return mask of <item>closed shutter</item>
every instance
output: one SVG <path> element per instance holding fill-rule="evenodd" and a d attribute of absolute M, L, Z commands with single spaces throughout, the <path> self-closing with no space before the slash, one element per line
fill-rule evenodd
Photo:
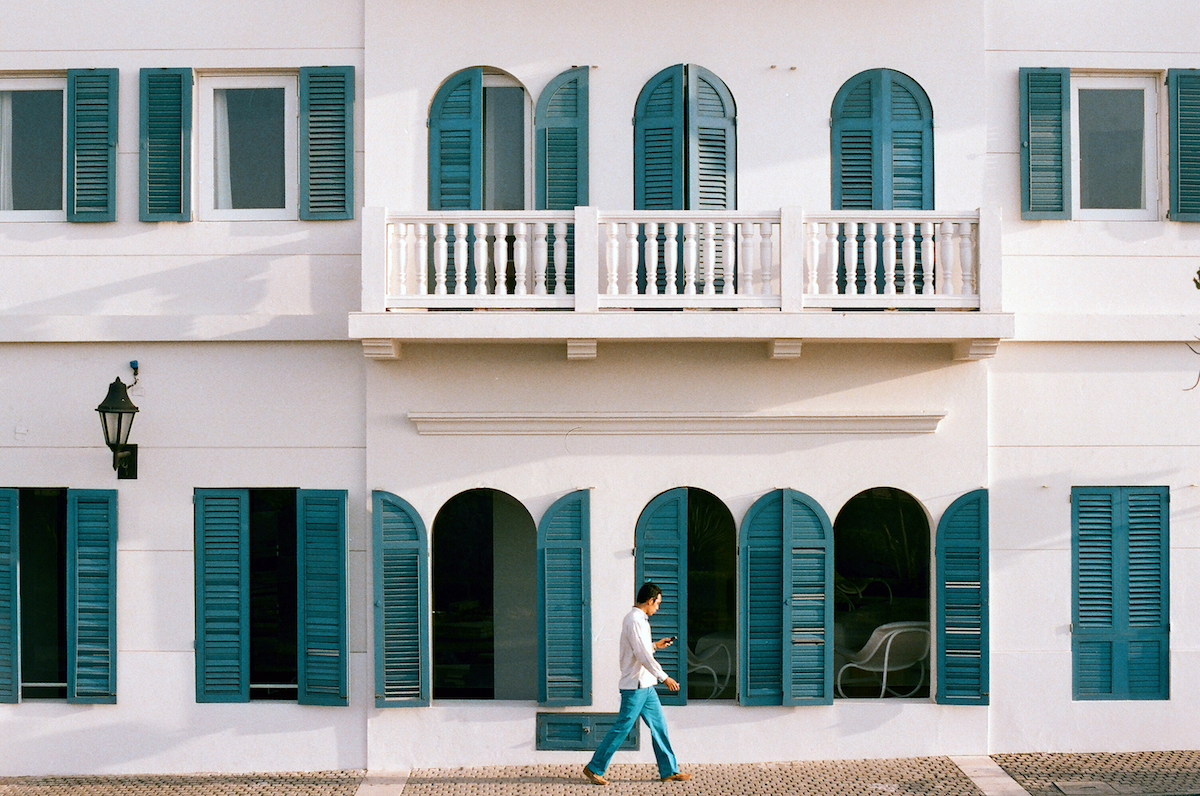
<path fill-rule="evenodd" d="M 736 109 L 732 95 L 722 81 L 709 71 L 699 66 L 689 65 L 687 69 L 688 169 L 688 210 L 733 210 L 737 207 L 736 184 Z"/>
<path fill-rule="evenodd" d="M 0 489 L 0 703 L 15 703 L 19 701 L 20 691 L 20 645 L 19 641 L 20 621 L 19 588 L 19 491 L 14 489 Z"/>
<path fill-rule="evenodd" d="M 883 70 L 886 87 L 885 144 L 889 162 L 887 169 L 890 173 L 884 179 L 885 201 L 889 209 L 933 209 L 933 125 L 932 110 L 926 95 L 919 85 L 903 74 L 890 70 Z"/>
<path fill-rule="evenodd" d="M 843 86 L 835 98 L 832 111 L 831 160 L 833 168 L 832 181 L 832 209 L 873 209 L 882 201 L 882 185 L 877 176 L 882 167 L 875 158 L 876 130 L 873 102 L 872 82 L 869 76 L 858 80 L 853 79 Z"/>
<path fill-rule="evenodd" d="M 546 706 L 591 705 L 590 558 L 590 491 L 580 490 L 560 498 L 548 509 L 538 527 L 539 656 L 539 703 Z"/>
<path fill-rule="evenodd" d="M 988 596 L 988 492 L 980 489 L 958 497 L 944 513 L 938 525 L 935 547 L 937 578 L 937 670 L 937 702 L 941 704 L 989 704 Z"/>
<path fill-rule="evenodd" d="M 833 694 L 832 671 L 833 657 L 833 545 L 831 524 L 824 510 L 811 497 L 792 490 L 782 490 L 783 518 L 783 705 L 832 704 Z"/>
<path fill-rule="evenodd" d="M 193 75 L 191 69 L 141 69 L 140 74 L 140 106 L 139 217 L 141 221 L 190 221 L 191 140 Z"/>
<path fill-rule="evenodd" d="M 1070 91 L 1069 69 L 1021 68 L 1019 72 L 1020 88 L 1020 146 L 1022 218 L 1027 220 L 1050 219 L 1067 219 L 1071 218 Z"/>
<path fill-rule="evenodd" d="M 68 490 L 67 533 L 67 701 L 73 703 L 99 703 L 112 704 L 116 702 L 116 580 L 117 494 L 115 490 Z"/>
<path fill-rule="evenodd" d="M 376 707 L 428 706 L 430 698 L 429 605 L 427 568 L 428 556 L 426 529 L 417 511 L 400 497 L 382 491 L 372 493 L 375 626 L 375 649 Z"/>
<path fill-rule="evenodd" d="M 196 621 L 196 702 L 244 702 L 249 700 L 249 495 L 245 489 L 197 489 L 195 493 Z"/>
<path fill-rule="evenodd" d="M 539 97 L 535 114 L 535 128 L 536 210 L 568 210 L 588 204 L 588 82 L 589 66 L 579 66 L 566 71 L 551 80 Z"/>
<path fill-rule="evenodd" d="M 348 704 L 348 669 L 346 571 L 346 492 L 334 490 L 298 490 L 297 495 L 297 599 L 298 703 L 343 706 Z"/>
<path fill-rule="evenodd" d="M 1200 221 L 1200 70 L 1184 70 L 1177 69 L 1168 71 L 1168 86 L 1170 113 L 1170 218 L 1179 221 Z"/>
<path fill-rule="evenodd" d="M 775 490 L 758 499 L 749 510 L 742 522 L 739 554 L 740 572 L 739 676 L 740 703 L 744 705 L 782 705 L 783 581 L 783 491 Z"/>
<path fill-rule="evenodd" d="M 299 142 L 300 218 L 307 220 L 352 219 L 354 214 L 354 139 L 353 124 L 355 89 L 354 67 L 350 66 L 301 68 L 299 76 Z"/>
<path fill-rule="evenodd" d="M 688 516 L 687 488 L 675 488 L 658 496 L 641 512 L 635 532 L 635 590 L 648 581 L 657 585 L 663 592 L 662 605 L 649 620 L 653 639 L 678 635 L 675 643 L 657 652 L 655 657 L 668 675 L 678 681 L 681 690 L 672 693 L 662 683 L 658 687 L 662 704 L 683 705 L 687 700 L 687 672 L 685 652 L 688 648 L 687 629 L 687 585 L 688 575 L 687 552 Z"/>
<path fill-rule="evenodd" d="M 432 102 L 429 121 L 429 210 L 477 210 L 482 208 L 482 175 L 483 153 L 482 122 L 482 68 L 472 68 L 457 73 L 447 80 L 438 91 Z"/>
<path fill-rule="evenodd" d="M 66 182 L 68 202 L 67 219 L 74 222 L 103 222 L 116 220 L 116 190 L 115 186 L 118 107 L 118 69 L 90 69 L 86 70 L 68 70 Z"/>
<path fill-rule="evenodd" d="M 685 209 L 685 175 L 683 138 L 685 125 L 684 108 L 685 77 L 683 65 L 676 65 L 660 71 L 644 86 L 635 105 L 634 132 L 634 207 L 638 210 Z"/>
<path fill-rule="evenodd" d="M 1169 699 L 1168 521 L 1169 499 L 1167 487 L 1075 487 L 1072 491 L 1073 558 L 1073 597 L 1072 638 L 1075 699 Z"/>

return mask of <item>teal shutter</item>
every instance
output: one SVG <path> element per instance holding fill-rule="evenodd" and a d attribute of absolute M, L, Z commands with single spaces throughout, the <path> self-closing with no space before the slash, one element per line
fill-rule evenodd
<path fill-rule="evenodd" d="M 733 210 L 737 208 L 736 171 L 736 108 L 732 95 L 722 81 L 707 69 L 690 64 L 687 68 L 688 171 L 687 186 L 688 199 L 687 208 L 694 210 Z"/>
<path fill-rule="evenodd" d="M 1069 68 L 1021 68 L 1019 72 L 1020 88 L 1020 150 L 1022 219 L 1071 219 L 1070 89 Z"/>
<path fill-rule="evenodd" d="M 687 672 L 685 651 L 688 647 L 687 630 L 687 592 L 688 570 L 687 559 L 688 513 L 687 488 L 674 488 L 655 497 L 641 513 L 635 531 L 635 590 L 647 581 L 655 584 L 664 592 L 662 605 L 649 620 L 653 639 L 678 635 L 677 641 L 669 647 L 657 651 L 656 658 L 666 673 L 680 683 L 679 692 L 670 692 L 662 683 L 658 687 L 662 704 L 683 705 L 687 700 Z"/>
<path fill-rule="evenodd" d="M 482 184 L 483 154 L 482 119 L 482 68 L 470 68 L 457 73 L 449 78 L 438 91 L 432 101 L 429 120 L 429 210 L 477 210 L 483 207 Z"/>
<path fill-rule="evenodd" d="M 67 87 L 67 164 L 66 173 L 67 219 L 74 222 L 95 222 L 116 221 L 116 189 L 115 185 L 118 108 L 118 69 L 90 69 L 85 70 L 68 70 Z"/>
<path fill-rule="evenodd" d="M 952 503 L 939 521 L 935 546 L 937 578 L 937 624 L 936 628 L 937 668 L 937 703 L 942 704 L 989 704 L 988 583 L 988 493 L 984 488 L 962 495 Z"/>
<path fill-rule="evenodd" d="M 782 705 L 783 581 L 783 492 L 775 490 L 759 498 L 751 507 L 742 522 L 739 549 L 740 579 L 739 612 L 739 702 L 744 705 Z"/>
<path fill-rule="evenodd" d="M 590 540 L 590 491 L 578 490 L 559 499 L 547 510 L 538 527 L 539 661 L 539 703 L 546 706 L 591 705 Z"/>
<path fill-rule="evenodd" d="M 243 489 L 197 489 L 194 495 L 196 576 L 196 702 L 249 702 L 249 492 Z"/>
<path fill-rule="evenodd" d="M 832 668 L 833 660 L 833 539 L 830 521 L 822 508 L 812 498 L 793 490 L 782 490 L 783 518 L 783 705 L 832 704 L 833 696 Z"/>
<path fill-rule="evenodd" d="M 430 659 L 428 553 L 426 530 L 419 514 L 410 504 L 388 492 L 376 491 L 372 493 L 375 632 L 375 657 L 376 707 L 427 706 L 430 702 Z"/>
<path fill-rule="evenodd" d="M 1200 70 L 1173 69 L 1168 71 L 1168 90 L 1170 113 L 1170 218 L 1177 221 L 1200 221 Z"/>
<path fill-rule="evenodd" d="M 19 494 L 17 489 L 0 489 L 0 703 L 15 703 L 19 701 L 20 691 L 20 619 L 19 586 Z"/>
<path fill-rule="evenodd" d="M 1073 695 L 1075 699 L 1169 699 L 1169 614 L 1168 605 L 1169 495 L 1167 487 L 1076 487 L 1072 488 L 1073 580 L 1072 630 L 1073 663 Z"/>
<path fill-rule="evenodd" d="M 552 79 L 541 93 L 535 110 L 535 208 L 541 210 L 568 210 L 588 204 L 588 138 L 589 126 L 588 103 L 588 84 L 589 66 L 580 66 L 568 70 Z"/>
<path fill-rule="evenodd" d="M 298 703 L 303 704 L 344 706 L 348 704 L 348 667 L 346 569 L 346 492 L 335 490 L 297 490 L 297 601 Z"/>
<path fill-rule="evenodd" d="M 141 69 L 140 74 L 139 219 L 146 222 L 161 221 L 190 221 L 190 202 L 192 99 L 193 74 L 191 69 Z"/>
<path fill-rule="evenodd" d="M 594 751 L 617 721 L 619 713 L 592 713 L 564 712 L 546 713 L 538 712 L 536 716 L 536 749 L 551 751 Z M 640 734 L 636 723 L 618 747 L 618 751 L 636 751 L 640 749 Z"/>
<path fill-rule="evenodd" d="M 336 66 L 332 67 L 302 67 L 299 74 L 299 144 L 300 218 L 306 220 L 327 220 L 352 219 L 354 215 L 354 138 L 353 125 L 355 90 L 354 66 Z"/>
<path fill-rule="evenodd" d="M 907 75 L 889 69 L 877 69 L 860 73 L 846 82 L 835 96 L 831 113 L 832 204 L 834 209 L 934 209 L 933 159 L 933 118 L 932 107 L 923 89 Z"/>
<path fill-rule="evenodd" d="M 685 175 L 683 138 L 685 126 L 685 68 L 682 64 L 664 69 L 647 82 L 640 93 L 635 106 L 634 129 L 634 207 L 638 210 L 685 209 Z"/>
<path fill-rule="evenodd" d="M 67 533 L 67 701 L 73 703 L 114 704 L 116 700 L 116 582 L 117 494 L 115 490 L 68 490 Z"/>

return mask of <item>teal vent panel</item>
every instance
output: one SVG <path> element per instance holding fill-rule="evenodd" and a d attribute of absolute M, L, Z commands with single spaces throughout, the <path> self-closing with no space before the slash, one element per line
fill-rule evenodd
<path fill-rule="evenodd" d="M 595 751 L 601 741 L 616 722 L 618 713 L 550 713 L 538 712 L 536 716 L 536 749 L 552 751 Z M 640 725 L 636 723 L 618 749 L 620 751 L 636 751 L 640 749 Z"/>

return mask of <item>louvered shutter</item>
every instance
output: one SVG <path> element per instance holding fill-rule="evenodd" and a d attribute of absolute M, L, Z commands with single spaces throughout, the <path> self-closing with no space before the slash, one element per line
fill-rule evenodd
<path fill-rule="evenodd" d="M 1174 69 L 1168 71 L 1168 88 L 1170 112 L 1170 217 L 1177 221 L 1200 221 L 1200 70 L 1186 70 Z"/>
<path fill-rule="evenodd" d="M 734 210 L 737 206 L 736 183 L 736 110 L 732 95 L 722 81 L 706 69 L 690 64 L 687 68 L 688 170 L 687 188 L 688 192 L 687 208 L 694 210 Z"/>
<path fill-rule="evenodd" d="M 429 121 L 429 210 L 477 210 L 482 208 L 482 175 L 483 153 L 482 122 L 482 68 L 472 68 L 457 73 L 447 80 L 437 92 L 432 102 Z"/>
<path fill-rule="evenodd" d="M 685 75 L 683 65 L 676 65 L 660 71 L 644 86 L 635 105 L 634 132 L 634 208 L 640 210 L 685 209 L 685 175 L 683 138 L 685 125 L 684 108 Z"/>
<path fill-rule="evenodd" d="M 193 75 L 191 69 L 141 69 L 140 74 L 139 215 L 140 221 L 190 221 L 190 204 L 192 97 Z"/>
<path fill-rule="evenodd" d="M 346 492 L 337 490 L 297 490 L 297 601 L 298 703 L 304 704 L 344 706 L 348 703 L 347 602 L 346 593 Z"/>
<path fill-rule="evenodd" d="M 932 109 L 925 93 L 917 83 L 901 73 L 882 69 L 884 88 L 884 164 L 886 173 L 883 182 L 885 208 L 934 210 L 933 193 L 933 126 Z"/>
<path fill-rule="evenodd" d="M 196 702 L 244 702 L 249 700 L 249 495 L 245 489 L 197 489 L 195 493 L 196 621 Z"/>
<path fill-rule="evenodd" d="M 955 499 L 943 515 L 938 525 L 935 546 L 937 578 L 937 671 L 937 702 L 941 704 L 989 704 L 988 593 L 988 492 L 981 488 Z"/>
<path fill-rule="evenodd" d="M 115 185 L 118 106 L 118 69 L 90 69 L 86 70 L 68 70 L 66 182 L 68 202 L 67 219 L 74 222 L 97 222 L 116 221 L 116 189 Z"/>
<path fill-rule="evenodd" d="M 688 647 L 687 630 L 687 585 L 688 575 L 687 552 L 688 516 L 687 488 L 676 488 L 657 496 L 641 513 L 635 531 L 635 590 L 647 581 L 656 584 L 663 592 L 663 604 L 649 620 L 653 639 L 671 636 L 679 636 L 674 644 L 656 652 L 656 658 L 666 673 L 680 683 L 680 691 L 670 692 L 663 683 L 658 686 L 660 698 L 663 704 L 683 705 L 687 700 L 687 672 L 685 651 Z"/>
<path fill-rule="evenodd" d="M 0 489 L 0 703 L 15 703 L 20 700 L 20 621 L 19 584 L 19 491 L 14 489 Z"/>
<path fill-rule="evenodd" d="M 382 491 L 372 493 L 375 626 L 375 657 L 376 707 L 428 706 L 430 699 L 429 600 L 427 567 L 428 555 L 426 529 L 417 511 L 400 497 Z"/>
<path fill-rule="evenodd" d="M 875 73 L 863 73 L 844 84 L 835 97 L 831 114 L 832 209 L 882 209 L 882 164 L 876 154 L 878 136 L 877 109 L 879 92 L 872 85 L 879 80 Z"/>
<path fill-rule="evenodd" d="M 1072 635 L 1074 699 L 1169 699 L 1168 523 L 1169 503 L 1167 487 L 1075 487 L 1072 491 L 1073 559 L 1073 598 Z"/>
<path fill-rule="evenodd" d="M 355 87 L 354 66 L 302 67 L 299 76 L 299 142 L 300 218 L 306 220 L 352 219 L 354 215 L 354 139 L 353 124 Z"/>
<path fill-rule="evenodd" d="M 744 705 L 782 705 L 783 583 L 783 492 L 777 489 L 758 499 L 747 513 L 742 523 L 739 555 L 740 573 L 739 681 L 740 703 Z"/>
<path fill-rule="evenodd" d="M 560 498 L 548 509 L 538 527 L 539 661 L 539 703 L 546 706 L 591 705 L 590 558 L 590 491 L 580 490 Z"/>
<path fill-rule="evenodd" d="M 1050 219 L 1070 219 L 1071 213 L 1070 93 L 1069 68 L 1021 68 L 1019 72 L 1020 88 L 1020 147 L 1022 218 L 1027 220 Z"/>
<path fill-rule="evenodd" d="M 67 517 L 67 701 L 73 703 L 97 703 L 112 704 L 116 702 L 116 580 L 117 494 L 115 490 L 68 490 Z"/>
<path fill-rule="evenodd" d="M 832 529 L 826 513 L 812 498 L 793 490 L 782 490 L 783 518 L 783 705 L 832 704 L 833 694 L 832 670 L 833 658 L 833 564 Z"/>
<path fill-rule="evenodd" d="M 536 208 L 540 210 L 568 210 L 588 204 L 588 66 L 580 66 L 567 70 L 550 81 L 540 95 L 535 112 L 535 130 Z"/>

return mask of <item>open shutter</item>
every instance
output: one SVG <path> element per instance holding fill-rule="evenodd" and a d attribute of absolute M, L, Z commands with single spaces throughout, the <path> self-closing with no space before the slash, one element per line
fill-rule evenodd
<path fill-rule="evenodd" d="M 195 493 L 196 619 L 196 702 L 249 702 L 249 492 L 243 489 L 197 489 Z"/>
<path fill-rule="evenodd" d="M 938 525 L 935 546 L 937 578 L 937 670 L 937 702 L 941 704 L 989 704 L 988 591 L 988 490 L 978 489 L 955 499 L 943 515 Z"/>
<path fill-rule="evenodd" d="M 74 222 L 103 222 L 116 220 L 116 191 L 115 187 L 118 104 L 118 69 L 89 69 L 85 70 L 68 70 L 66 182 L 68 202 L 67 219 Z"/>
<path fill-rule="evenodd" d="M 193 75 L 191 69 L 142 69 L 140 73 L 139 216 L 140 221 L 190 221 L 191 140 Z"/>
<path fill-rule="evenodd" d="M 737 208 L 736 173 L 736 109 L 732 95 L 722 81 L 709 71 L 696 65 L 689 65 L 687 69 L 688 171 L 687 189 L 688 197 L 687 208 L 694 210 L 733 210 Z"/>
<path fill-rule="evenodd" d="M 739 555 L 740 581 L 739 609 L 740 613 L 738 682 L 740 703 L 744 705 L 782 705 L 783 575 L 783 492 L 775 490 L 758 499 L 747 513 L 742 523 Z"/>
<path fill-rule="evenodd" d="M 649 619 L 653 639 L 678 635 L 677 641 L 669 647 L 657 651 L 656 658 L 666 673 L 680 683 L 680 690 L 672 693 L 662 683 L 658 687 L 662 704 L 682 705 L 687 703 L 687 588 L 688 572 L 687 557 L 688 505 L 686 488 L 675 488 L 655 497 L 640 515 L 635 532 L 635 590 L 647 581 L 656 584 L 663 592 L 663 604 Z"/>
<path fill-rule="evenodd" d="M 448 79 L 437 92 L 431 105 L 429 124 L 429 210 L 477 210 L 482 208 L 482 178 L 483 156 L 482 119 L 482 68 L 471 68 L 457 73 Z"/>
<path fill-rule="evenodd" d="M 590 558 L 590 491 L 580 490 L 562 497 L 547 510 L 538 527 L 539 655 L 539 703 L 546 706 L 591 705 Z"/>
<path fill-rule="evenodd" d="M 1022 218 L 1027 220 L 1050 219 L 1069 219 L 1071 215 L 1070 95 L 1069 68 L 1021 68 L 1019 72 L 1020 86 L 1020 147 Z"/>
<path fill-rule="evenodd" d="M 833 660 L 833 547 L 831 524 L 825 512 L 812 498 L 793 490 L 782 490 L 783 518 L 783 705 L 832 704 L 833 696 L 832 668 Z"/>
<path fill-rule="evenodd" d="M 19 701 L 20 691 L 20 651 L 19 558 L 19 491 L 14 489 L 0 489 L 0 703 L 15 703 Z"/>
<path fill-rule="evenodd" d="M 685 209 L 684 174 L 684 152 L 683 148 L 685 72 L 683 65 L 676 65 L 660 71 L 643 87 L 635 106 L 634 129 L 634 206 L 636 210 Z"/>
<path fill-rule="evenodd" d="M 298 614 L 297 621 L 298 682 L 298 703 L 303 704 L 344 706 L 348 704 L 348 664 L 346 574 L 346 492 L 337 490 L 297 490 L 297 567 Z"/>
<path fill-rule="evenodd" d="M 353 112 L 355 92 L 354 66 L 335 66 L 331 67 L 302 67 L 299 74 L 299 142 L 300 218 L 306 220 L 353 219 L 354 191 L 354 149 Z"/>
<path fill-rule="evenodd" d="M 116 702 L 116 578 L 117 494 L 115 490 L 68 490 L 67 527 L 67 701 L 73 703 L 97 703 L 112 704 Z"/>
<path fill-rule="evenodd" d="M 383 490 L 372 493 L 373 523 L 376 707 L 427 706 L 430 702 L 430 641 L 429 626 L 428 551 L 426 530 L 417 510 L 400 498 Z"/>
<path fill-rule="evenodd" d="M 535 114 L 535 194 L 536 210 L 568 210 L 588 204 L 588 81 L 589 67 L 581 66 L 569 69 L 551 80 L 539 97 Z"/>
<path fill-rule="evenodd" d="M 1177 221 L 1200 221 L 1200 70 L 1173 69 L 1168 71 L 1168 89 L 1170 112 L 1170 218 Z"/>

